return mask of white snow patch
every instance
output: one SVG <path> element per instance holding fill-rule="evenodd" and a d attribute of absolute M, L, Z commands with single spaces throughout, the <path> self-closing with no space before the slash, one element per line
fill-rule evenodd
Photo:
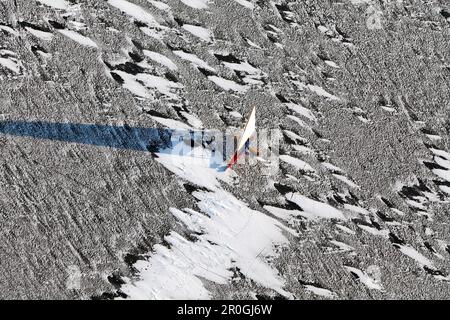
<path fill-rule="evenodd" d="M 0 30 L 2 30 L 16 36 L 19 34 L 17 31 L 10 27 L 5 25 L 0 25 Z"/>
<path fill-rule="evenodd" d="M 153 116 L 152 115 L 152 119 L 169 128 L 174 129 L 178 129 L 191 130 L 192 128 L 184 123 L 180 121 L 172 119 Z"/>
<path fill-rule="evenodd" d="M 21 62 L 16 59 L 11 57 L 7 58 L 4 58 L 0 57 L 0 65 L 4 67 L 17 74 L 19 74 L 21 70 L 22 64 Z"/>
<path fill-rule="evenodd" d="M 197 185 L 214 191 L 219 189 L 220 185 L 218 180 L 229 182 L 230 180 L 229 175 L 231 174 L 229 170 L 221 172 L 215 169 L 223 163 L 222 155 L 216 152 L 213 158 L 211 151 L 200 147 L 192 148 L 184 143 L 175 141 L 177 136 L 173 135 L 172 140 L 175 146 L 173 148 L 161 151 L 158 155 L 157 161 L 163 164 L 166 168 L 174 173 L 178 176 Z"/>
<path fill-rule="evenodd" d="M 272 206 L 267 205 L 263 208 L 272 214 L 276 217 L 284 221 L 285 221 L 291 225 L 295 225 L 295 221 L 298 216 L 302 216 L 302 211 L 296 210 L 290 210 Z"/>
<path fill-rule="evenodd" d="M 447 152 L 443 150 L 432 148 L 429 149 L 434 153 L 434 154 L 439 156 L 448 160 L 450 160 L 450 153 Z"/>
<path fill-rule="evenodd" d="M 426 266 L 431 269 L 435 270 L 434 264 L 427 258 L 412 247 L 408 245 L 398 245 L 399 250 L 404 254 L 413 259 L 420 265 L 422 266 Z"/>
<path fill-rule="evenodd" d="M 339 100 L 339 98 L 329 93 L 321 87 L 314 85 L 308 85 L 307 88 L 315 93 L 320 96 L 322 96 L 328 99 L 333 100 Z"/>
<path fill-rule="evenodd" d="M 246 84 L 260 85 L 264 83 L 261 80 L 265 74 L 259 69 L 252 66 L 252 65 L 245 61 L 246 62 L 234 63 L 226 62 L 222 62 L 224 66 L 234 71 L 235 71 L 246 74 L 242 79 Z"/>
<path fill-rule="evenodd" d="M 154 61 L 166 67 L 171 70 L 177 70 L 177 67 L 175 63 L 171 60 L 165 56 L 159 53 L 147 50 L 143 50 L 144 55 Z"/>
<path fill-rule="evenodd" d="M 371 0 L 350 0 L 350 2 L 354 5 L 365 4 L 369 4 L 373 1 Z"/>
<path fill-rule="evenodd" d="M 182 59 L 190 62 L 196 66 L 210 71 L 213 72 L 215 72 L 215 70 L 211 67 L 204 61 L 196 56 L 196 55 L 184 52 L 184 51 L 179 50 L 177 51 L 173 51 L 173 53 Z"/>
<path fill-rule="evenodd" d="M 336 172 L 342 172 L 344 171 L 340 168 L 330 163 L 326 162 L 322 162 L 321 164 L 326 168 L 331 171 Z"/>
<path fill-rule="evenodd" d="M 140 27 L 140 29 L 144 34 L 148 35 L 148 36 L 160 41 L 163 39 L 163 35 L 160 30 L 156 29 L 157 28 Z"/>
<path fill-rule="evenodd" d="M 245 38 L 245 41 L 252 47 L 259 49 L 261 49 L 261 47 L 259 45 L 247 38 Z"/>
<path fill-rule="evenodd" d="M 429 139 L 433 141 L 437 141 L 442 140 L 442 137 L 441 137 L 437 135 L 431 134 L 426 134 L 426 137 Z"/>
<path fill-rule="evenodd" d="M 25 27 L 26 30 L 34 36 L 43 40 L 47 41 L 51 41 L 54 35 L 52 33 L 39 30 L 31 28 L 32 27 Z"/>
<path fill-rule="evenodd" d="M 142 84 L 138 82 L 134 76 L 125 72 L 117 70 L 113 72 L 117 74 L 125 81 L 122 85 L 123 87 L 127 89 L 134 94 L 140 97 L 145 98 L 149 98 L 150 96 L 147 91 L 147 90 Z"/>
<path fill-rule="evenodd" d="M 183 88 L 183 85 L 175 82 L 170 81 L 162 77 L 152 75 L 144 73 L 141 73 L 134 75 L 118 70 L 114 70 L 113 72 L 121 77 L 125 82 L 121 85 L 130 91 L 134 94 L 140 97 L 145 98 L 150 98 L 151 96 L 147 89 L 155 89 L 162 94 L 169 98 L 175 99 L 179 99 L 179 97 L 174 91 L 178 89 Z"/>
<path fill-rule="evenodd" d="M 413 200 L 407 200 L 405 201 L 409 206 L 423 210 L 426 210 L 425 206 L 421 202 Z M 426 198 L 422 198 L 420 199 L 424 199 Z"/>
<path fill-rule="evenodd" d="M 303 127 L 310 130 L 310 126 L 309 126 L 302 120 L 295 116 L 291 115 L 287 115 L 287 119 L 288 118 L 294 121 L 302 127 Z"/>
<path fill-rule="evenodd" d="M 207 0 L 181 0 L 181 2 L 188 6 L 189 6 L 196 9 L 204 9 L 208 8 L 208 3 L 211 1 Z"/>
<path fill-rule="evenodd" d="M 439 165 L 450 170 L 450 160 L 445 160 L 440 157 L 434 157 L 435 162 Z"/>
<path fill-rule="evenodd" d="M 444 192 L 450 195 L 450 187 L 443 185 L 439 186 L 439 188 Z"/>
<path fill-rule="evenodd" d="M 142 82 L 145 86 L 149 88 L 153 88 L 157 90 L 161 93 L 169 97 L 177 99 L 179 97 L 171 91 L 174 89 L 184 88 L 182 84 L 170 81 L 162 77 L 152 75 L 144 73 L 140 73 L 135 76 L 136 79 Z"/>
<path fill-rule="evenodd" d="M 311 110 L 301 105 L 294 103 L 285 103 L 284 105 L 295 112 L 313 121 L 316 121 L 317 119 Z"/>
<path fill-rule="evenodd" d="M 81 22 L 75 21 L 69 21 L 68 23 L 70 24 L 72 28 L 78 31 L 82 30 L 86 30 L 87 28 L 86 24 Z"/>
<path fill-rule="evenodd" d="M 120 289 L 132 299 L 205 299 L 212 298 L 201 282 L 201 278 L 221 284 L 226 284 L 233 274 L 229 269 L 236 267 L 247 277 L 262 285 L 275 290 L 281 294 L 290 298 L 290 294 L 283 290 L 283 281 L 276 272 L 265 262 L 264 257 L 275 255 L 274 244 L 286 244 L 287 240 L 282 233 L 282 225 L 275 220 L 257 211 L 252 210 L 224 190 L 214 192 L 195 192 L 194 196 L 199 200 L 198 205 L 202 213 L 187 209 L 183 211 L 175 209 L 170 210 L 185 226 L 193 231 L 201 230 L 202 234 L 197 237 L 197 242 L 191 242 L 174 232 L 164 238 L 170 245 L 170 249 L 160 245 L 155 246 L 155 251 L 148 260 L 138 262 L 134 266 L 139 272 L 139 280 L 129 282 Z"/>
<path fill-rule="evenodd" d="M 340 67 L 334 62 L 330 60 L 325 60 L 324 63 L 333 68 L 339 69 Z"/>
<path fill-rule="evenodd" d="M 193 35 L 204 41 L 209 42 L 212 40 L 212 36 L 211 32 L 207 29 L 200 26 L 193 25 L 187 24 L 185 24 L 181 27 L 184 29 L 189 32 Z"/>
<path fill-rule="evenodd" d="M 254 9 L 254 4 L 252 2 L 245 0 L 234 0 L 234 1 L 243 6 L 249 9 Z"/>
<path fill-rule="evenodd" d="M 232 111 L 228 113 L 235 118 L 241 118 L 243 117 L 242 114 L 238 113 L 240 112 L 235 111 Z"/>
<path fill-rule="evenodd" d="M 366 215 L 370 215 L 370 212 L 367 210 L 358 206 L 349 204 L 344 204 L 344 208 L 348 210 L 359 214 Z"/>
<path fill-rule="evenodd" d="M 391 210 L 392 211 L 397 214 L 403 216 L 406 214 L 402 211 L 396 208 L 390 208 Z"/>
<path fill-rule="evenodd" d="M 354 249 L 353 247 L 342 242 L 335 240 L 331 240 L 330 243 L 331 243 L 339 248 L 339 252 L 344 252 L 353 251 Z"/>
<path fill-rule="evenodd" d="M 140 279 L 136 281 L 128 280 L 126 284 L 120 289 L 132 299 L 152 300 L 157 299 L 207 299 L 211 297 L 198 276 L 220 283 L 225 283 L 224 279 L 230 277 L 230 272 L 222 269 L 213 269 L 209 260 L 220 261 L 226 266 L 227 259 L 215 250 L 208 244 L 203 241 L 194 243 L 187 240 L 177 233 L 173 232 L 164 239 L 171 245 L 172 249 L 159 245 L 154 246 L 153 254 L 147 261 L 139 261 L 132 266 L 138 271 Z M 197 258 L 197 261 L 192 261 L 192 257 Z"/>
<path fill-rule="evenodd" d="M 288 138 L 294 141 L 303 142 L 301 143 L 306 143 L 307 141 L 306 139 L 289 130 L 283 130 L 283 134 L 284 132 Z"/>
<path fill-rule="evenodd" d="M 254 67 L 247 62 L 236 63 L 224 62 L 223 63 L 226 67 L 235 71 L 245 72 L 249 74 L 257 74 L 261 72 L 260 70 Z"/>
<path fill-rule="evenodd" d="M 336 298 L 337 295 L 333 292 L 327 289 L 321 288 L 311 285 L 305 285 L 305 289 L 310 292 L 316 295 L 321 296 L 327 298 Z"/>
<path fill-rule="evenodd" d="M 305 146 L 301 145 L 292 145 L 292 147 L 295 151 L 306 155 L 310 155 L 314 154 L 314 151 L 311 149 Z"/>
<path fill-rule="evenodd" d="M 126 14 L 132 17 L 141 22 L 145 23 L 150 26 L 159 26 L 159 24 L 152 15 L 141 7 L 133 3 L 123 0 L 108 0 L 108 2 L 111 6 L 115 7 Z"/>
<path fill-rule="evenodd" d="M 339 180 L 343 182 L 349 186 L 353 188 L 360 188 L 360 186 L 359 186 L 352 181 L 348 178 L 342 175 L 338 174 L 333 174 L 334 177 Z"/>
<path fill-rule="evenodd" d="M 206 299 L 211 297 L 200 279 L 204 279 L 221 284 L 227 284 L 233 274 L 230 269 L 236 266 L 248 278 L 291 299 L 292 295 L 283 289 L 284 283 L 276 271 L 268 264 L 266 258 L 277 255 L 276 246 L 289 243 L 282 230 L 292 231 L 276 220 L 252 209 L 229 193 L 221 189 L 217 179 L 227 181 L 232 171 L 217 171 L 215 167 L 211 166 L 212 156 L 209 150 L 199 147 L 182 155 L 170 149 L 160 151 L 156 160 L 178 176 L 199 186 L 207 188 L 212 191 L 197 191 L 192 194 L 198 201 L 199 212 L 189 209 L 180 210 L 172 208 L 171 213 L 190 230 L 202 234 L 194 235 L 198 240 L 192 243 L 173 231 L 165 240 L 170 244 L 170 248 L 157 244 L 148 260 L 140 260 L 133 266 L 138 270 L 139 280 L 127 279 L 121 290 L 132 299 Z M 201 157 L 191 155 L 201 153 Z M 177 141 L 173 136 L 172 141 Z"/>
<path fill-rule="evenodd" d="M 203 124 L 202 121 L 195 116 L 187 112 L 183 111 L 180 112 L 185 119 L 186 117 L 187 122 L 193 127 L 198 129 L 203 128 Z"/>
<path fill-rule="evenodd" d="M 16 56 L 16 53 L 13 51 L 6 49 L 0 49 L 0 55 Z"/>
<path fill-rule="evenodd" d="M 396 112 L 397 110 L 395 108 L 387 106 L 381 106 L 381 108 L 388 112 Z"/>
<path fill-rule="evenodd" d="M 42 56 L 43 58 L 47 59 L 52 57 L 52 54 L 44 52 L 40 50 L 36 50 L 36 52 Z"/>
<path fill-rule="evenodd" d="M 370 289 L 378 290 L 382 291 L 383 289 L 382 285 L 376 280 L 372 278 L 364 272 L 356 268 L 348 266 L 344 266 L 347 270 L 353 273 L 358 276 L 359 281 L 365 285 Z"/>
<path fill-rule="evenodd" d="M 450 182 L 450 170 L 434 169 L 433 168 L 432 172 L 441 178 Z"/>
<path fill-rule="evenodd" d="M 336 223 L 336 227 L 349 234 L 353 235 L 357 234 L 354 231 L 347 227 L 343 225 L 337 224 Z"/>
<path fill-rule="evenodd" d="M 98 48 L 98 46 L 93 40 L 74 31 L 65 29 L 57 29 L 57 31 L 65 36 L 78 43 L 84 46 L 92 47 L 94 48 Z"/>
<path fill-rule="evenodd" d="M 316 218 L 335 219 L 346 220 L 346 219 L 342 212 L 335 208 L 329 205 L 306 197 L 297 193 L 288 193 L 285 197 L 290 201 L 295 203 L 304 210 L 301 214 L 305 217 L 305 214 L 309 214 L 309 218 Z"/>
<path fill-rule="evenodd" d="M 39 2 L 43 4 L 54 8 L 57 9 L 65 10 L 66 9 L 69 7 L 69 3 L 67 1 L 63 0 L 36 0 Z"/>
<path fill-rule="evenodd" d="M 241 85 L 231 80 L 226 79 L 218 76 L 208 76 L 208 79 L 213 82 L 218 86 L 227 91 L 233 91 L 239 93 L 244 93 L 248 90 L 248 86 Z"/>
<path fill-rule="evenodd" d="M 380 230 L 370 226 L 358 224 L 358 227 L 371 234 L 376 236 L 380 236 L 386 238 L 388 237 L 389 233 L 389 231 L 384 229 Z"/>
<path fill-rule="evenodd" d="M 332 100 L 340 100 L 338 97 L 332 94 L 331 94 L 321 87 L 316 85 L 309 84 L 307 85 L 304 83 L 297 81 L 292 81 L 295 85 L 302 89 L 306 88 L 318 95 L 326 98 Z"/>
<path fill-rule="evenodd" d="M 155 7 L 160 10 L 164 11 L 168 11 L 170 10 L 170 6 L 167 4 L 161 1 L 150 0 L 146 0 L 148 1 Z"/>
<path fill-rule="evenodd" d="M 287 244 L 288 242 L 281 230 L 291 232 L 291 230 L 285 227 L 278 221 L 260 212 L 248 208 L 246 204 L 237 199 L 225 191 L 219 190 L 215 192 L 197 192 L 193 194 L 200 202 L 196 205 L 212 219 L 216 220 L 219 225 L 215 231 L 210 233 L 209 240 L 219 245 L 230 248 L 238 254 L 245 261 L 236 261 L 241 270 L 247 276 L 268 287 L 274 289 L 283 294 L 282 285 L 275 276 L 272 269 L 266 264 L 259 260 L 258 257 L 273 256 L 277 253 L 273 249 L 273 244 Z M 227 228 L 229 232 L 224 232 L 223 227 Z"/>
<path fill-rule="evenodd" d="M 279 159 L 301 170 L 315 173 L 316 172 L 314 168 L 306 162 L 300 159 L 292 157 L 288 155 L 281 155 Z"/>
<path fill-rule="evenodd" d="M 357 117 L 361 122 L 366 123 L 370 123 L 371 121 L 371 120 L 366 118 L 366 117 L 362 115 L 358 115 Z"/>
<path fill-rule="evenodd" d="M 331 30 L 328 29 L 328 28 L 322 25 L 320 25 L 316 28 L 322 33 L 325 33 Z"/>

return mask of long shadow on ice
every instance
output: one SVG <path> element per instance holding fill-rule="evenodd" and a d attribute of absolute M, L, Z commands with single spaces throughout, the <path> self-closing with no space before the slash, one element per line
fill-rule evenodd
<path fill-rule="evenodd" d="M 171 147 L 171 137 L 174 130 L 159 128 L 146 128 L 123 126 L 68 123 L 55 123 L 35 121 L 34 122 L 12 121 L 0 122 L 0 134 L 31 137 L 34 138 L 69 142 L 121 149 L 128 149 L 142 151 L 158 152 L 158 150 Z"/>

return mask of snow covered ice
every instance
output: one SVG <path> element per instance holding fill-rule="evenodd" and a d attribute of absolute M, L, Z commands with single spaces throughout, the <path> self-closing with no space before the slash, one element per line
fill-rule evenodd
<path fill-rule="evenodd" d="M 450 8 L 444 1 L 385 1 L 382 7 L 376 1 L 194 0 L 109 0 L 105 1 L 19 0 L 0 2 L 0 210 L 2 214 L 0 298 L 13 299 L 449 299 L 450 271 L 450 110 L 448 29 Z M 252 130 L 249 142 L 239 139 L 248 120 Z M 232 161 L 239 145 L 239 162 Z M 248 119 L 255 109 L 255 121 Z"/>

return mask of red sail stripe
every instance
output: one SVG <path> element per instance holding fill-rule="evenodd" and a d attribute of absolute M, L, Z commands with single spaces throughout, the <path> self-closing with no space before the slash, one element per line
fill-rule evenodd
<path fill-rule="evenodd" d="M 238 158 L 238 151 L 236 151 L 233 156 L 229 163 L 228 163 L 227 167 L 229 168 L 237 162 Z"/>

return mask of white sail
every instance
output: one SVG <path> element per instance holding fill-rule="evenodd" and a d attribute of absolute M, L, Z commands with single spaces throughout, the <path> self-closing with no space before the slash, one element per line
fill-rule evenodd
<path fill-rule="evenodd" d="M 234 164 L 237 162 L 239 155 L 240 152 L 245 145 L 247 141 L 254 133 L 256 129 L 256 108 L 254 107 L 251 113 L 242 135 L 239 141 L 239 142 L 238 146 L 229 162 L 228 163 L 227 167 L 229 168 Z"/>
<path fill-rule="evenodd" d="M 256 126 L 256 115 L 255 117 L 256 112 L 256 108 L 254 107 L 248 121 L 246 125 L 242 136 L 239 142 L 238 147 L 236 150 L 238 152 L 243 148 L 247 140 L 252 136 L 256 129 L 255 124 Z"/>

